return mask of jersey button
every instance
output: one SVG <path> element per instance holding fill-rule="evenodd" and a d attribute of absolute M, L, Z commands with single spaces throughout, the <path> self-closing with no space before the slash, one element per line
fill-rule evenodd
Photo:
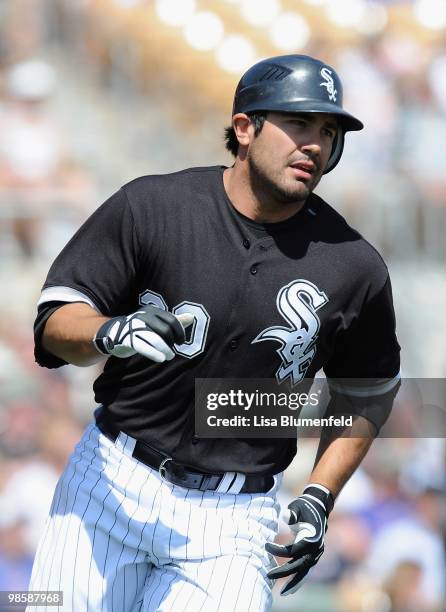
<path fill-rule="evenodd" d="M 249 249 L 251 244 L 249 239 L 245 238 L 243 241 L 243 246 L 247 249 Z"/>
<path fill-rule="evenodd" d="M 258 270 L 256 265 L 252 265 L 250 269 L 250 273 L 253 275 L 257 274 Z"/>
<path fill-rule="evenodd" d="M 238 346 L 239 342 L 238 339 L 235 338 L 231 340 L 230 345 L 231 350 L 235 350 Z"/>

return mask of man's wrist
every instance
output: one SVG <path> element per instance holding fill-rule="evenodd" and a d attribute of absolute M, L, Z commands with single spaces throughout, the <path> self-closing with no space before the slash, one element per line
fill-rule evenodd
<path fill-rule="evenodd" d="M 323 503 L 326 510 L 328 516 L 332 510 L 334 505 L 334 497 L 330 490 L 326 487 L 318 483 L 308 483 L 303 490 L 303 494 L 312 496 Z"/>
<path fill-rule="evenodd" d="M 101 325 L 95 334 L 92 340 L 93 345 L 100 354 L 107 356 L 109 356 L 114 346 L 114 343 L 108 335 L 108 331 L 110 326 L 110 320 L 107 320 Z"/>

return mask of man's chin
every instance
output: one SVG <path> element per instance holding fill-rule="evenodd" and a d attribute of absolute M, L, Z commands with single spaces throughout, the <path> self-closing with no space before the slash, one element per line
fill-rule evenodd
<path fill-rule="evenodd" d="M 297 202 L 302 201 L 307 199 L 310 194 L 312 190 L 311 186 L 305 182 L 301 181 L 295 181 L 295 183 L 287 188 L 282 190 L 283 195 L 285 200 L 292 202 Z"/>

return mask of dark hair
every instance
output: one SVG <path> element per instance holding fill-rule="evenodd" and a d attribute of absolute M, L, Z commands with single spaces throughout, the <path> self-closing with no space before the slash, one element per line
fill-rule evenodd
<path fill-rule="evenodd" d="M 225 128 L 225 137 L 224 137 L 226 149 L 230 151 L 230 152 L 236 158 L 238 150 L 239 143 L 234 130 L 232 126 L 230 126 Z M 252 112 L 246 113 L 254 125 L 255 131 L 255 136 L 259 135 L 262 129 L 267 115 L 267 111 L 260 111 L 256 112 Z"/>

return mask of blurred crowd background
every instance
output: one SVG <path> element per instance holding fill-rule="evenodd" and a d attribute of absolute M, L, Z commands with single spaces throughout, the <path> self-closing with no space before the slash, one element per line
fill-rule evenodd
<path fill-rule="evenodd" d="M 223 128 L 230 122 L 231 100 L 239 75 L 258 58 L 291 52 L 310 53 L 335 66 L 345 82 L 345 107 L 364 121 L 366 130 L 348 135 L 344 156 L 338 168 L 324 178 L 317 190 L 382 252 L 391 270 L 405 377 L 444 378 L 446 373 L 445 279 L 446 181 L 446 2 L 442 0 L 393 1 L 327 0 L 0 0 L 0 319 L 0 590 L 26 589 L 37 540 L 48 511 L 55 483 L 93 410 L 91 384 L 97 372 L 70 366 L 57 370 L 43 370 L 34 363 L 32 329 L 36 301 L 50 263 L 83 220 L 120 185 L 136 176 L 198 165 L 232 164 L 223 144 Z M 445 439 L 402 438 L 377 440 L 362 466 L 343 491 L 330 520 L 325 554 L 303 589 L 293 597 L 275 598 L 274 611 L 337 612 L 440 612 L 446 609 Z M 308 477 L 316 447 L 314 440 L 300 440 L 298 456 L 287 473 L 281 497 L 284 504 Z"/>

